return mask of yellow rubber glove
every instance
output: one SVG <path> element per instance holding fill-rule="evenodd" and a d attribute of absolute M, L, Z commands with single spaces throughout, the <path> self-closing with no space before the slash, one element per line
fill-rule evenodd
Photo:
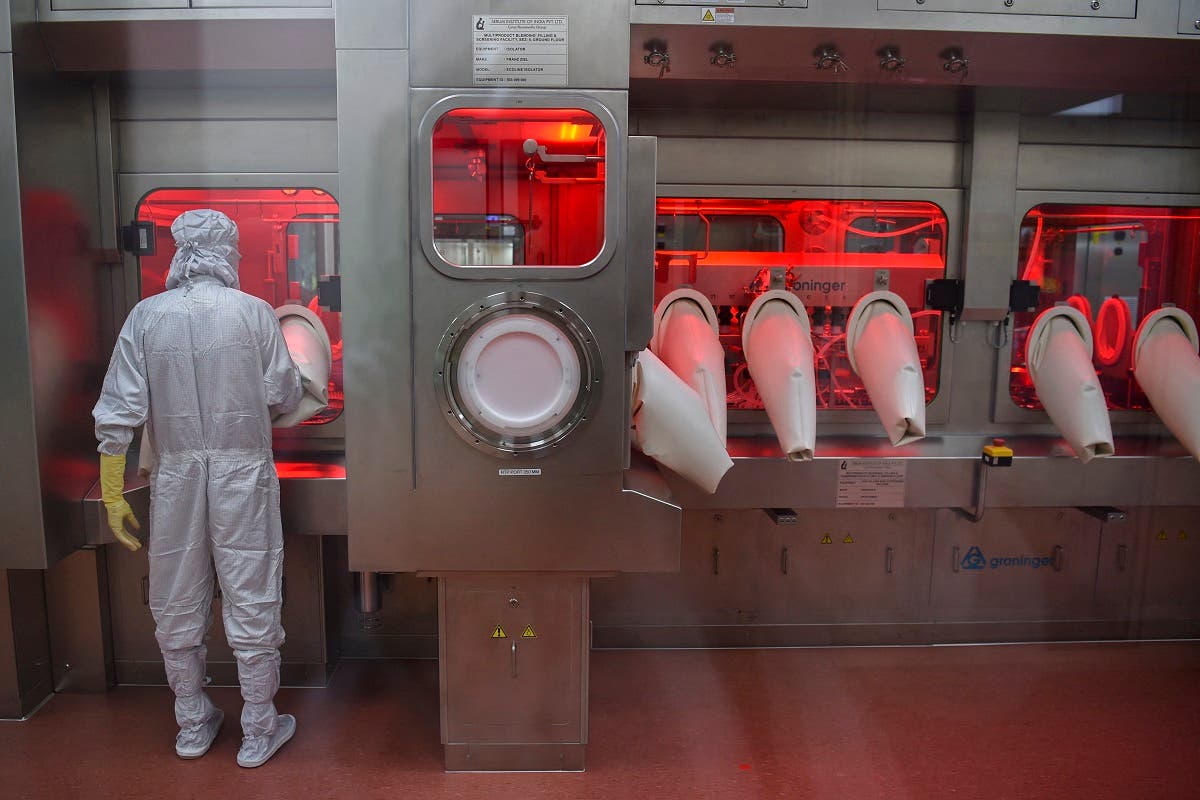
<path fill-rule="evenodd" d="M 134 530 L 140 530 L 140 525 L 130 506 L 123 496 L 126 458 L 124 454 L 117 456 L 100 454 L 100 480 L 103 501 L 106 507 L 109 526 L 118 542 L 131 551 L 139 550 L 143 545 L 138 538 L 124 530 L 127 521 Z"/>

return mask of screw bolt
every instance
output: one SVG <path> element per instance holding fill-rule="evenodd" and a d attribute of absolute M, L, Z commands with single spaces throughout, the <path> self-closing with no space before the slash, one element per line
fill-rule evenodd
<path fill-rule="evenodd" d="M 1100 0 L 1092 0 L 1091 5 L 1092 10 L 1098 10 L 1101 8 L 1101 4 Z"/>

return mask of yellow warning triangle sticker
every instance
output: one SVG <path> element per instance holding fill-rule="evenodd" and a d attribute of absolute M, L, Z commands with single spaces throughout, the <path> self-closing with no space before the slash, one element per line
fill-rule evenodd
<path fill-rule="evenodd" d="M 852 535 L 848 534 L 843 538 L 843 543 L 850 544 L 854 543 L 854 539 L 853 539 Z"/>
<path fill-rule="evenodd" d="M 521 634 L 522 638 L 537 638 L 537 635 L 531 625 L 527 625 Z"/>
<path fill-rule="evenodd" d="M 711 9 L 705 9 L 704 13 L 702 17 L 702 21 L 707 22 L 716 22 Z"/>
<path fill-rule="evenodd" d="M 506 634 L 501 625 L 497 624 L 494 629 L 490 637 L 494 639 L 499 639 L 508 638 L 507 634 Z"/>
<path fill-rule="evenodd" d="M 1180 530 L 1178 533 L 1177 537 L 1179 541 L 1187 541 L 1187 535 L 1186 531 Z"/>
<path fill-rule="evenodd" d="M 1168 538 L 1167 534 L 1165 530 L 1160 530 L 1156 538 L 1160 541 L 1166 541 Z"/>
<path fill-rule="evenodd" d="M 829 534 L 825 534 L 823 538 L 821 539 L 820 544 L 832 544 L 832 539 Z"/>

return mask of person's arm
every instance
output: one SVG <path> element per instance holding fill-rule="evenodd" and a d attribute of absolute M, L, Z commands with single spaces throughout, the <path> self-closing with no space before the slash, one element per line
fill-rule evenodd
<path fill-rule="evenodd" d="M 266 398 L 271 418 L 275 419 L 296 409 L 303 397 L 303 390 L 299 371 L 290 355 L 277 318 L 268 305 L 264 304 L 265 314 L 261 344 L 261 352 Z"/>
<path fill-rule="evenodd" d="M 126 452 L 136 427 L 145 423 L 149 412 L 149 394 L 144 357 L 135 320 L 132 313 L 123 326 L 111 359 L 99 400 L 93 411 L 96 435 L 99 441 L 101 490 L 108 517 L 109 526 L 117 540 L 129 550 L 138 550 L 142 543 L 125 529 L 126 521 L 137 531 L 140 525 L 123 495 Z"/>

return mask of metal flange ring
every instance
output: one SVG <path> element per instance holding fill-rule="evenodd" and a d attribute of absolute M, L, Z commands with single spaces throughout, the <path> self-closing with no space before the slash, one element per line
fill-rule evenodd
<path fill-rule="evenodd" d="M 601 352 L 587 323 L 567 305 L 545 295 L 526 291 L 510 291 L 491 295 L 462 310 L 446 329 L 434 357 L 434 384 L 443 413 L 454 431 L 474 448 L 497 456 L 542 455 L 552 450 L 587 419 L 598 398 L 603 369 Z"/>

